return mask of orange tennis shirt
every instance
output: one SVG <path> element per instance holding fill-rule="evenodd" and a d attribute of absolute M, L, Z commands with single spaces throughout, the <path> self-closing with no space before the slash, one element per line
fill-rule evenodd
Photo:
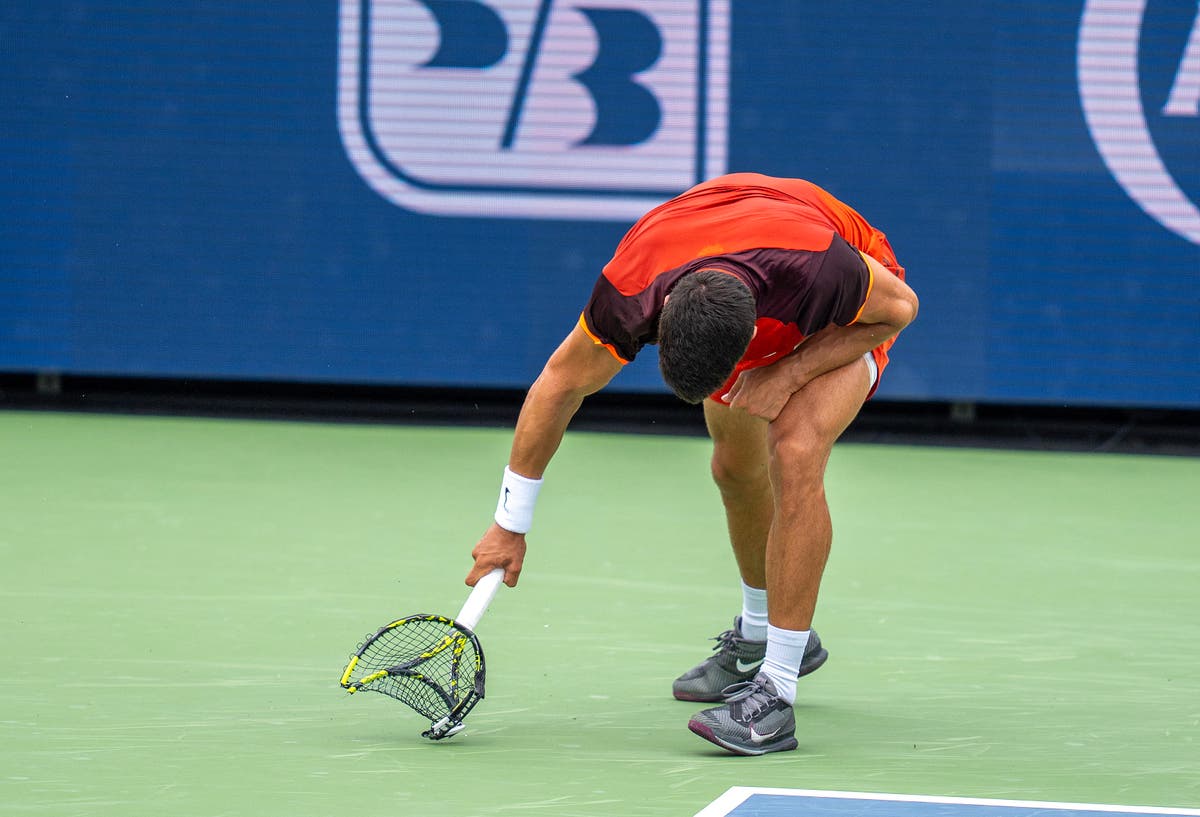
<path fill-rule="evenodd" d="M 904 274 L 884 234 L 870 225 L 858 212 L 812 182 L 738 172 L 708 180 L 645 214 L 625 235 L 597 281 L 579 322 L 586 333 L 623 363 L 633 360 L 644 345 L 657 343 L 658 321 L 665 297 L 684 274 L 709 268 L 734 274 L 754 292 L 757 308 L 757 333 L 728 383 L 712 396 L 719 401 L 741 371 L 775 362 L 793 351 L 808 336 L 832 324 L 846 326 L 858 319 L 870 291 L 872 276 L 862 254 L 869 255 L 903 280 Z M 872 351 L 881 375 L 887 364 L 891 340 Z"/>

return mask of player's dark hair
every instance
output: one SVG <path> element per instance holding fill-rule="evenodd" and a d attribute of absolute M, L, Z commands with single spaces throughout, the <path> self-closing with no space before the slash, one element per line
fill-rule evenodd
<path fill-rule="evenodd" d="M 682 277 L 671 291 L 661 313 L 659 323 L 659 364 L 664 380 L 676 395 L 686 402 L 694 404 L 700 402 L 724 384 L 745 352 L 753 335 L 756 319 L 756 307 L 754 297 L 748 286 L 734 275 L 712 270 L 702 270 Z"/>

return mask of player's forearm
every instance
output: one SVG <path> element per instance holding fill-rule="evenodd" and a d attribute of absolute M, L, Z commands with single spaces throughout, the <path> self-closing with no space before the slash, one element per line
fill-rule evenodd
<path fill-rule="evenodd" d="M 529 391 L 519 416 L 509 460 L 509 470 L 529 479 L 539 479 L 557 450 L 569 423 L 586 396 L 603 388 L 619 370 L 621 364 L 577 326 L 558 347 Z"/>
<path fill-rule="evenodd" d="M 510 585 L 515 584 L 524 550 L 524 536 L 531 528 L 544 471 L 559 446 L 566 428 L 585 395 L 580 389 L 566 387 L 552 377 L 553 367 L 548 367 L 530 389 L 519 417 L 508 464 L 505 468 L 492 527 L 476 549 L 476 568 L 468 578 L 468 584 L 478 577 L 477 573 L 493 563 L 487 559 L 480 560 L 481 555 L 495 556 L 490 549 L 500 543 L 499 552 L 505 553 L 505 560 L 495 563 L 505 567 Z"/>
<path fill-rule="evenodd" d="M 792 369 L 799 388 L 817 377 L 851 363 L 886 341 L 896 336 L 903 327 L 886 323 L 856 324 L 845 327 L 831 325 L 808 338 L 784 361 Z"/>
<path fill-rule="evenodd" d="M 530 479 L 540 479 L 560 445 L 566 429 L 588 392 L 585 388 L 571 386 L 555 376 L 554 371 L 546 370 L 531 386 L 518 418 L 508 465 L 511 470 Z"/>

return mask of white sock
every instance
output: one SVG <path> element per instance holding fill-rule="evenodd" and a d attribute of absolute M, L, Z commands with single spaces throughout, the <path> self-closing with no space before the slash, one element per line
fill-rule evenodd
<path fill-rule="evenodd" d="M 741 582 L 743 601 L 741 617 L 741 633 L 743 638 L 753 641 L 765 641 L 767 637 L 768 618 L 767 609 L 767 593 L 765 589 L 751 587 Z"/>
<path fill-rule="evenodd" d="M 782 629 L 768 624 L 766 656 L 760 671 L 768 676 L 774 684 L 779 696 L 791 704 L 795 703 L 798 673 L 809 638 L 811 630 L 798 631 Z"/>

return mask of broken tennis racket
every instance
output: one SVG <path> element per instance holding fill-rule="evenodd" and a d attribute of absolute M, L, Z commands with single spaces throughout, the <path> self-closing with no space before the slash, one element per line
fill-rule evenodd
<path fill-rule="evenodd" d="M 349 692 L 374 691 L 395 698 L 431 721 L 431 727 L 421 734 L 432 740 L 439 740 L 455 734 L 463 728 L 463 719 L 484 696 L 485 668 L 483 651 L 474 630 L 498 590 L 504 575 L 504 569 L 496 569 L 480 579 L 455 619 L 433 614 L 411 615 L 389 623 L 364 642 L 350 659 L 339 683 Z"/>

